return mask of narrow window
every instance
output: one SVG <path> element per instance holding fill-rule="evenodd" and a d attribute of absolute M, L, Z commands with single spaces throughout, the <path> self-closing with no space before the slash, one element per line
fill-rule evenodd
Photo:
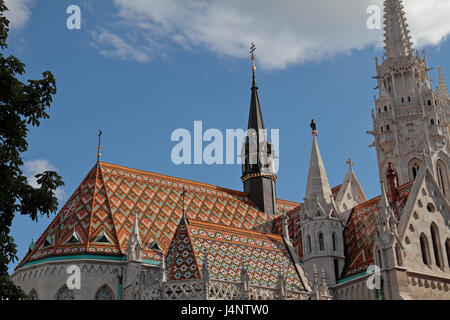
<path fill-rule="evenodd" d="M 386 125 L 386 131 L 390 131 L 390 126 L 388 125 Z"/>
<path fill-rule="evenodd" d="M 439 232 L 438 228 L 435 223 L 432 223 L 430 228 L 432 240 L 433 248 L 436 264 L 438 267 L 442 267 L 441 254 L 441 248 L 439 236 Z"/>
<path fill-rule="evenodd" d="M 323 234 L 321 233 L 319 233 L 319 249 L 320 251 L 324 251 L 325 250 L 324 247 L 324 241 Z"/>
<path fill-rule="evenodd" d="M 428 104 L 430 107 L 432 103 L 431 100 L 428 100 Z"/>
<path fill-rule="evenodd" d="M 413 167 L 413 178 L 416 179 L 417 173 L 417 168 L 415 167 Z"/>
<path fill-rule="evenodd" d="M 311 253 L 312 249 L 311 242 L 311 238 L 309 234 L 307 237 L 307 249 L 308 253 Z"/>
<path fill-rule="evenodd" d="M 398 266 L 402 266 L 403 265 L 401 252 L 399 247 L 398 244 L 395 247 L 396 256 L 397 260 L 397 264 Z"/>
<path fill-rule="evenodd" d="M 383 126 L 382 128 L 381 126 L 381 132 L 385 131 L 384 130 Z"/>
<path fill-rule="evenodd" d="M 447 239 L 445 244 L 446 248 L 448 266 L 450 267 L 450 239 Z"/>
<path fill-rule="evenodd" d="M 332 240 L 333 250 L 336 251 L 337 251 L 337 247 L 336 244 L 337 240 L 336 238 L 336 234 L 334 231 L 332 235 Z"/>
<path fill-rule="evenodd" d="M 404 97 L 402 97 L 402 103 L 404 103 Z"/>
<path fill-rule="evenodd" d="M 381 250 L 378 250 L 378 256 L 380 267 L 381 269 L 383 266 L 381 253 Z"/>
<path fill-rule="evenodd" d="M 426 265 L 430 265 L 429 252 L 428 241 L 425 235 L 422 233 L 420 237 L 420 241 L 422 257 L 423 263 Z"/>
<path fill-rule="evenodd" d="M 411 99 L 409 95 L 408 98 L 408 102 L 411 102 Z"/>
<path fill-rule="evenodd" d="M 435 124 L 434 119 L 431 119 L 430 121 L 431 125 L 434 125 Z"/>
<path fill-rule="evenodd" d="M 388 110 L 387 106 L 384 106 L 384 111 L 388 111 Z"/>
<path fill-rule="evenodd" d="M 336 283 L 339 279 L 339 269 L 338 260 L 336 259 L 334 259 L 334 267 L 335 279 Z"/>

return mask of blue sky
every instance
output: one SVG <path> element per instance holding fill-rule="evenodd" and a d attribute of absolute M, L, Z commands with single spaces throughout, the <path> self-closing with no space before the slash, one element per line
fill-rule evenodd
<path fill-rule="evenodd" d="M 171 133 L 179 127 L 193 131 L 194 120 L 202 120 L 204 129 L 246 128 L 250 98 L 251 74 L 247 43 L 254 41 L 257 47 L 257 80 L 262 110 L 266 127 L 280 130 L 280 169 L 278 173 L 277 193 L 279 198 L 301 202 L 304 195 L 311 145 L 310 122 L 313 117 L 318 125 L 318 141 L 331 185 L 335 186 L 341 183 L 348 169 L 345 161 L 351 156 L 355 164 L 355 172 L 368 198 L 379 195 L 379 186 L 375 150 L 367 148 L 373 138 L 364 132 L 371 129 L 370 111 L 373 106 L 375 62 L 373 57 L 383 55 L 379 41 L 382 37 L 382 30 L 368 31 L 364 26 L 367 5 L 381 1 L 359 1 L 357 5 L 340 5 L 339 10 L 334 10 L 328 0 L 319 1 L 310 9 L 305 1 L 282 1 L 271 17 L 271 2 L 261 1 L 257 8 L 238 8 L 241 15 L 230 20 L 228 14 L 216 15 L 223 10 L 231 14 L 235 8 L 208 7 L 204 2 L 199 8 L 183 8 L 180 1 L 167 0 L 166 7 L 161 7 L 161 1 L 147 1 L 155 7 L 146 7 L 140 0 L 127 1 L 44 1 L 18 0 L 19 7 L 11 15 L 14 29 L 10 32 L 8 53 L 17 55 L 27 66 L 26 78 L 37 78 L 44 70 L 50 70 L 56 78 L 58 92 L 50 111 L 50 119 L 42 122 L 41 127 L 31 130 L 29 135 L 30 149 L 24 156 L 26 163 L 25 172 L 30 175 L 41 168 L 55 168 L 65 181 L 65 186 L 58 192 L 61 207 L 96 162 L 97 130 L 102 129 L 102 161 L 193 180 L 242 191 L 240 165 L 174 165 L 171 160 Z M 449 25 L 425 26 L 418 22 L 410 25 L 415 39 L 426 48 L 429 65 L 435 69 L 430 74 L 437 84 L 437 65 L 442 65 L 445 78 L 450 80 L 450 41 L 444 39 L 450 31 Z M 18 256 L 23 257 L 32 239 L 36 240 L 53 218 L 41 218 L 38 223 L 19 215 L 14 220 L 12 232 L 18 246 Z M 72 4 L 80 5 L 82 18 L 81 30 L 67 30 L 66 25 L 66 8 Z M 435 10 L 427 9 L 437 15 L 426 18 L 439 21 L 442 10 L 448 15 L 450 7 Z M 413 21 L 419 21 L 413 1 L 406 1 Z M 297 13 L 303 20 L 283 18 L 284 12 Z M 309 31 L 307 27 L 325 17 L 326 21 Z M 245 6 L 232 0 L 230 5 Z M 260 21 L 272 17 L 274 21 Z M 11 272 L 16 263 L 10 265 Z"/>

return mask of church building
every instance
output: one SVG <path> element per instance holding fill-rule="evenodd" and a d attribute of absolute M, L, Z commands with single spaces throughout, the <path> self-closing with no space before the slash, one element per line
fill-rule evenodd
<path fill-rule="evenodd" d="M 242 174 L 243 192 L 103 162 L 98 152 L 96 163 L 38 240 L 32 245 L 11 276 L 14 283 L 23 289 L 30 299 L 87 300 L 178 300 L 182 299 L 219 300 L 247 299 L 254 300 L 371 300 L 450 299 L 450 171 L 449 132 L 450 98 L 440 66 L 438 88 L 432 88 L 426 54 L 414 50 L 401 0 L 384 0 L 385 32 L 385 52 L 381 59 L 376 59 L 377 92 L 371 114 L 373 126 L 367 133 L 373 136 L 378 165 L 380 194 L 371 200 L 367 198 L 355 174 L 352 160 L 341 184 L 331 188 L 319 147 L 316 123 L 311 122 L 311 149 L 305 195 L 301 202 L 280 199 L 276 191 L 277 178 L 273 168 L 274 148 L 267 138 L 256 83 L 254 56 L 252 51 L 252 81 L 248 131 L 242 150 Z M 79 270 L 81 288 L 73 288 L 68 281 L 74 266 Z"/>

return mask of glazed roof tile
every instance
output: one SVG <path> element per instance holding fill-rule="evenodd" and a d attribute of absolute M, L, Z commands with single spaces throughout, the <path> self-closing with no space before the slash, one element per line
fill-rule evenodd
<path fill-rule="evenodd" d="M 181 223 L 171 245 L 167 259 L 167 266 L 170 280 L 178 280 L 199 278 L 202 271 L 205 251 L 208 258 L 208 268 L 210 279 L 241 282 L 241 269 L 243 262 L 247 266 L 251 284 L 273 288 L 277 287 L 279 273 L 282 272 L 286 278 L 288 290 L 305 291 L 304 286 L 293 264 L 282 238 L 278 235 L 270 234 L 189 219 L 188 225 Z"/>
<path fill-rule="evenodd" d="M 343 273 L 343 278 L 347 277 L 366 271 L 368 267 L 374 263 L 374 259 L 372 250 L 377 230 L 376 219 L 380 209 L 380 204 L 381 196 L 378 196 L 355 207 L 352 211 L 344 231 L 344 238 L 346 262 L 346 267 Z M 399 195 L 393 209 L 398 218 L 400 217 L 406 204 L 413 182 L 410 182 L 398 188 Z"/>
<path fill-rule="evenodd" d="M 251 203 L 246 193 L 192 181 L 101 162 L 99 166 L 94 166 L 38 240 L 34 249 L 27 254 L 17 267 L 21 267 L 24 263 L 48 257 L 79 254 L 99 254 L 124 256 L 133 224 L 134 214 L 138 217 L 140 234 L 144 247 L 141 258 L 151 260 L 160 260 L 160 254 L 156 251 L 149 248 L 155 243 L 166 253 L 182 216 L 181 194 L 184 187 L 186 191 L 185 200 L 186 214 L 188 218 L 245 229 L 271 232 L 273 218 L 261 212 Z M 296 207 L 298 203 L 278 199 L 279 210 L 289 210 Z M 75 231 L 81 241 L 67 243 Z M 52 245 L 45 247 L 43 242 L 50 237 L 53 241 Z M 97 242 L 104 234 L 109 242 Z"/>

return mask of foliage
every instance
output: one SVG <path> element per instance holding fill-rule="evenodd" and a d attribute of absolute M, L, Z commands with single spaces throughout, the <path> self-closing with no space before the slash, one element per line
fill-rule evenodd
<path fill-rule="evenodd" d="M 55 80 L 51 72 L 47 71 L 43 73 L 42 79 L 36 80 L 29 80 L 25 83 L 17 79 L 25 74 L 25 66 L 19 59 L 12 55 L 5 57 L 3 53 L 7 46 L 7 40 L 9 29 L 9 21 L 3 14 L 8 10 L 3 0 L 0 0 L 0 47 L 2 51 L 0 55 L 0 299 L 20 299 L 26 297 L 23 291 L 12 283 L 8 274 L 8 264 L 17 260 L 17 252 L 13 237 L 10 236 L 10 230 L 15 213 L 30 216 L 32 220 L 37 221 L 39 216 L 56 212 L 58 204 L 54 193 L 56 189 L 64 184 L 58 174 L 52 171 L 46 171 L 36 176 L 39 187 L 35 188 L 29 185 L 26 177 L 22 172 L 23 161 L 21 156 L 28 148 L 27 138 L 30 127 L 40 127 L 40 120 L 49 118 L 47 111 L 56 92 L 56 85 Z"/>

